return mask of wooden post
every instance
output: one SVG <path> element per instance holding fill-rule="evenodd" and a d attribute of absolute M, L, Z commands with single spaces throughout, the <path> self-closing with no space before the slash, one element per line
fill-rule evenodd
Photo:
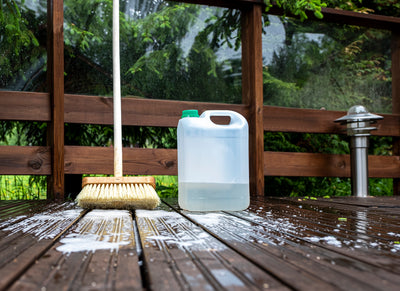
<path fill-rule="evenodd" d="M 392 77 L 392 114 L 400 114 L 400 32 L 393 30 L 392 32 L 391 49 L 392 65 L 391 69 Z M 393 180 L 393 195 L 400 195 L 400 177 Z M 400 139 L 395 137 L 393 147 L 393 155 L 400 156 Z"/>
<path fill-rule="evenodd" d="M 263 92 L 262 59 L 262 6 L 256 4 L 242 10 L 242 95 L 243 103 L 248 106 L 249 110 L 248 118 L 249 124 L 249 150 L 250 154 L 249 158 L 250 166 L 250 191 L 251 195 L 264 196 L 264 169 L 263 160 L 264 150 L 263 111 Z"/>
<path fill-rule="evenodd" d="M 48 144 L 51 148 L 52 173 L 48 180 L 47 195 L 47 199 L 57 200 L 64 199 L 64 50 L 63 27 L 63 0 L 49 0 L 47 10 L 48 15 L 47 32 L 47 68 L 48 72 L 47 79 L 51 102 L 51 120 L 48 127 Z"/>

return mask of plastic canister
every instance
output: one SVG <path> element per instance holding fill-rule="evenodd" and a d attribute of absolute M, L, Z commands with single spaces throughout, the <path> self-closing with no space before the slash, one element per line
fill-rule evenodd
<path fill-rule="evenodd" d="M 178 201 L 181 208 L 191 211 L 217 211 L 222 210 L 237 211 L 246 209 L 249 205 L 250 200 L 249 193 L 248 133 L 248 125 L 246 119 L 238 113 L 233 111 L 212 110 L 206 111 L 199 117 L 196 110 L 184 110 L 178 126 Z M 214 116 L 226 116 L 230 118 L 229 124 L 217 124 L 210 118 Z"/>

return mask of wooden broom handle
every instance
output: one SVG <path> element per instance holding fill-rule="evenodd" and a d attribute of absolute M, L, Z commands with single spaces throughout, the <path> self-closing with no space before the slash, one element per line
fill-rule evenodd
<path fill-rule="evenodd" d="M 119 34 L 119 0 L 113 0 L 113 32 L 112 36 L 113 68 L 113 107 L 114 129 L 114 177 L 123 177 L 123 168 L 122 166 L 123 162 L 122 153 L 122 133 L 121 110 L 121 97 L 120 74 L 120 57 Z"/>

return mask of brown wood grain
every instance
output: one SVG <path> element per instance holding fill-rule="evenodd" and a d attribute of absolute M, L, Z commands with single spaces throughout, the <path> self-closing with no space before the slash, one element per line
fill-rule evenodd
<path fill-rule="evenodd" d="M 144 126 L 176 127 L 182 111 L 186 109 L 198 109 L 200 113 L 206 110 L 216 109 L 221 110 L 233 110 L 240 113 L 248 119 L 250 118 L 249 107 L 245 105 L 241 105 L 214 103 L 205 103 L 181 101 L 159 100 L 153 100 L 128 97 L 122 99 L 123 125 Z M 344 127 L 334 122 L 338 118 L 348 114 L 344 111 L 333 111 L 309 109 L 302 109 L 268 106 L 263 106 L 263 127 L 264 131 L 287 132 L 334 133 L 344 133 Z M 65 122 L 70 123 L 99 124 L 112 124 L 112 98 L 106 97 L 65 94 Z M 0 119 L 5 120 L 18 120 L 49 121 L 50 117 L 44 113 L 49 105 L 49 95 L 45 93 L 29 93 L 0 91 L 0 104 L 8 109 L 1 112 Z M 385 118 L 376 124 L 377 130 L 372 132 L 373 135 L 382 136 L 400 136 L 400 114 L 380 114 Z"/>
<path fill-rule="evenodd" d="M 264 174 L 267 176 L 288 176 L 305 177 L 309 176 L 322 177 L 350 177 L 350 159 L 349 155 L 336 155 L 312 153 L 296 153 L 274 152 L 268 152 L 264 152 Z M 369 168 L 369 177 L 388 178 L 400 177 L 400 156 L 368 156 Z"/>
<path fill-rule="evenodd" d="M 252 200 L 248 209 L 244 211 L 209 213 L 191 213 L 177 208 L 177 199 L 168 199 L 155 211 L 137 210 L 133 213 L 112 210 L 92 211 L 83 211 L 71 203 L 39 203 L 35 201 L 23 201 L 27 205 L 25 215 L 20 216 L 21 202 L 0 201 L 0 209 L 9 209 L 13 219 L 0 219 L 0 290 L 182 290 L 327 290 L 397 290 L 400 283 L 400 257 L 396 242 L 400 227 L 398 217 L 400 206 L 398 197 L 359 198 L 355 197 L 322 198 L 310 197 L 282 198 L 257 196 Z M 94 249 L 101 242 L 117 243 L 100 249 Z M 94 245 L 86 244 L 80 251 L 74 248 L 92 240 Z M 77 244 L 69 245 L 76 239 Z"/>
<path fill-rule="evenodd" d="M 0 91 L 0 120 L 12 120 L 35 121 L 51 121 L 50 108 L 50 95 L 46 93 L 26 92 L 10 91 Z"/>
<path fill-rule="evenodd" d="M 174 149 L 152 149 L 130 148 L 124 148 L 123 153 L 124 175 L 177 175 L 177 151 Z M 82 173 L 93 174 L 113 174 L 113 148 L 109 147 L 87 147 L 67 146 L 65 149 L 65 170 L 67 174 L 78 174 Z"/>
<path fill-rule="evenodd" d="M 306 153 L 272 152 L 263 152 L 263 176 L 289 176 L 350 177 L 350 161 L 348 155 L 338 155 Z M 16 175 L 47 175 L 51 174 L 50 147 L 34 147 L 0 146 L 0 174 L 5 175 L 9 174 Z M 173 149 L 155 149 L 123 148 L 125 175 L 177 175 L 177 151 Z M 113 174 L 113 149 L 109 147 L 91 147 L 65 146 L 65 174 Z M 392 178 L 400 177 L 400 156 L 369 156 L 369 177 Z"/>
<path fill-rule="evenodd" d="M 261 19 L 262 11 L 262 7 L 254 5 L 248 9 L 242 11 L 242 95 L 243 103 L 249 106 L 249 111 L 248 121 L 249 125 L 249 149 L 250 191 L 251 195 L 264 195 L 263 152 L 264 147 L 263 112 L 263 80 L 262 57 L 262 24 Z"/>
<path fill-rule="evenodd" d="M 87 251 L 79 251 L 63 252 L 57 249 L 70 243 L 57 240 L 36 260 L 24 274 L 15 281 L 9 290 L 35 290 L 39 289 L 56 290 L 142 290 L 142 284 L 137 252 L 133 230 L 133 221 L 130 213 L 126 211 L 115 215 L 110 210 L 111 217 L 89 213 L 73 225 L 59 227 L 70 240 L 79 236 L 82 242 L 91 240 L 93 244 L 100 243 L 114 243 L 114 247 L 108 247 L 92 250 L 90 245 L 86 246 Z"/>
<path fill-rule="evenodd" d="M 148 270 L 149 278 L 149 286 L 151 290 L 181 290 L 185 289 L 212 290 L 262 290 L 267 286 L 274 290 L 288 290 L 284 285 L 269 274 L 250 262 L 244 257 L 226 247 L 223 242 L 214 238 L 198 226 L 192 223 L 185 217 L 175 213 L 170 209 L 164 207 L 155 215 L 150 211 L 136 211 L 137 226 L 143 248 L 144 264 Z"/>
<path fill-rule="evenodd" d="M 47 49 L 48 47 L 47 68 L 47 80 L 50 97 L 50 105 L 51 119 L 48 130 L 48 144 L 51 148 L 51 174 L 48 179 L 47 188 L 47 194 L 49 199 L 64 200 L 64 183 L 65 179 L 64 174 L 64 45 L 63 26 L 64 22 L 63 5 L 63 0 L 53 0 L 48 2 L 47 12 L 48 18 Z"/>
<path fill-rule="evenodd" d="M 392 114 L 400 114 L 400 34 L 398 30 L 392 32 L 391 47 L 391 53 L 392 65 L 391 69 L 392 77 Z M 393 141 L 393 155 L 400 155 L 400 137 L 396 136 Z M 393 195 L 400 195 L 400 178 L 398 178 L 393 180 Z M 400 128 L 399 126 L 394 128 Z"/>
<path fill-rule="evenodd" d="M 348 283 L 343 281 L 339 283 L 331 282 L 335 285 L 340 284 L 346 285 L 351 289 L 359 288 L 364 289 L 379 289 L 383 286 L 388 289 L 387 284 L 395 286 L 399 280 L 398 275 L 400 268 L 393 265 L 393 260 L 399 260 L 398 254 L 392 255 L 393 250 L 386 242 L 391 239 L 389 229 L 393 230 L 399 227 L 397 222 L 394 226 L 391 222 L 395 219 L 386 220 L 392 216 L 391 210 L 382 212 L 378 216 L 374 214 L 377 204 L 371 203 L 374 207 L 370 209 L 356 205 L 349 206 L 354 197 L 339 198 L 343 202 L 336 204 L 336 198 L 330 199 L 318 198 L 313 199 L 294 198 L 296 199 L 284 198 L 279 199 L 271 197 L 267 198 L 257 197 L 260 203 L 253 201 L 249 210 L 253 212 L 261 208 L 268 209 L 268 215 L 258 214 L 271 222 L 262 225 L 269 225 L 268 234 L 279 234 L 275 237 L 284 237 L 296 241 L 306 248 L 289 244 L 284 247 L 285 251 L 293 251 L 298 254 L 302 253 L 312 261 L 316 260 L 312 263 L 314 270 L 321 263 L 320 268 L 331 268 L 330 272 L 324 272 L 317 277 L 329 279 L 325 273 L 337 274 Z M 372 275 L 365 277 L 363 268 L 353 268 L 349 265 L 369 265 L 371 269 L 367 272 Z M 284 222 L 294 228 L 282 227 L 273 227 L 276 220 Z M 336 244 L 324 242 L 325 237 L 335 238 Z M 314 256 L 309 252 L 307 244 L 311 242 L 312 252 L 317 252 Z M 346 265 L 336 264 L 333 261 L 339 262 L 343 259 L 347 261 Z M 392 200 L 392 209 L 398 209 L 397 202 Z M 366 246 L 375 244 L 381 246 L 376 248 Z M 347 223 L 341 223 L 340 218 L 345 219 Z M 298 264 L 300 260 L 295 259 L 293 264 Z M 353 248 L 352 242 L 356 242 L 357 247 Z M 287 259 L 291 261 L 291 256 L 288 252 Z M 309 262 L 304 262 L 305 269 Z M 315 270 L 315 275 L 322 270 Z M 374 200 L 375 198 L 365 199 L 361 200 Z M 325 261 L 326 257 L 333 259 Z M 324 265 L 324 261 L 329 263 Z M 343 267 L 347 265 L 349 269 Z"/>
<path fill-rule="evenodd" d="M 51 172 L 51 166 L 50 147 L 40 147 L 6 146 L 0 146 L 0 174 L 9 175 L 49 175 Z"/>
<path fill-rule="evenodd" d="M 201 113 L 206 110 L 233 110 L 238 112 L 247 117 L 247 108 L 243 105 L 226 104 L 218 103 L 194 102 L 183 101 L 155 100 L 127 96 L 122 99 L 122 121 L 124 125 L 145 126 L 176 127 L 181 116 L 183 110 L 190 109 L 196 109 Z M 113 120 L 112 113 L 112 98 L 107 97 L 76 95 L 65 94 L 65 121 L 72 123 L 103 124 L 112 124 Z"/>
<path fill-rule="evenodd" d="M 268 106 L 264 106 L 264 131 L 281 132 L 300 132 L 336 134 L 345 134 L 345 129 L 346 127 L 334 122 L 337 119 L 347 114 L 347 111 L 334 111 L 310 109 L 301 109 L 280 107 Z M 400 136 L 400 114 L 378 114 L 384 117 L 384 119 L 373 125 L 378 129 L 371 132 L 372 135 L 383 136 Z"/>
<path fill-rule="evenodd" d="M 5 290 L 21 276 L 30 266 L 34 265 L 36 260 L 40 258 L 53 244 L 55 239 L 60 235 L 84 213 L 83 211 L 69 212 L 76 207 L 71 204 L 48 204 L 42 208 L 35 207 L 36 202 L 28 201 L 24 202 L 34 208 L 34 211 L 26 211 L 20 219 L 12 222 L 13 231 L 9 230 L 4 226 L 11 225 L 6 221 L 2 221 L 0 233 L 1 240 L 0 241 L 0 272 L 2 280 L 0 282 L 0 290 Z M 67 217 L 62 215 L 66 213 L 70 214 Z M 33 215 L 39 213 L 38 217 Z M 42 228 L 40 232 L 38 228 Z"/>

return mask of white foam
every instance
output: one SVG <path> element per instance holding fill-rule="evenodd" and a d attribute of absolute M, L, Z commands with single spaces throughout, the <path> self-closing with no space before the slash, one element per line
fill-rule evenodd
<path fill-rule="evenodd" d="M 326 236 L 324 237 L 305 237 L 304 239 L 310 242 L 314 242 L 315 243 L 320 242 L 324 242 L 328 244 L 328 245 L 332 245 L 338 247 L 342 247 L 342 242 L 337 239 L 336 237 L 332 236 Z"/>
<path fill-rule="evenodd" d="M 211 227 L 220 225 L 225 215 L 220 213 L 208 213 L 204 214 L 189 214 L 188 216 L 193 219 L 197 222 L 207 227 Z"/>
<path fill-rule="evenodd" d="M 8 226 L 3 231 L 10 231 L 10 235 L 20 232 L 30 234 L 36 236 L 39 240 L 46 239 L 53 239 L 60 233 L 64 230 L 65 226 L 78 217 L 82 209 L 73 209 L 69 210 L 60 211 L 55 213 L 48 211 L 38 214 L 32 216 L 15 223 L 10 223 L 6 221 Z M 25 216 L 21 216 L 13 219 L 10 221 L 19 221 L 17 220 L 27 217 Z"/>
<path fill-rule="evenodd" d="M 179 213 L 170 211 L 158 210 L 136 210 L 135 213 L 137 218 L 178 218 L 182 218 L 182 217 Z"/>
<path fill-rule="evenodd" d="M 91 211 L 82 219 L 74 230 L 66 236 L 60 240 L 61 245 L 56 248 L 56 250 L 68 254 L 74 252 L 94 252 L 97 250 L 103 250 L 118 251 L 119 248 L 124 245 L 133 244 L 133 226 L 130 212 L 126 210 L 106 210 L 96 209 Z M 115 228 L 115 224 L 120 227 Z"/>
<path fill-rule="evenodd" d="M 177 247 L 183 250 L 204 250 L 213 251 L 226 249 L 226 246 L 220 243 L 207 233 L 195 225 L 178 213 L 160 210 L 137 210 L 136 215 L 137 221 L 143 230 L 148 228 L 146 220 L 150 219 L 157 229 L 158 234 L 153 234 L 151 230 L 149 234 L 145 235 L 145 242 L 148 244 L 143 247 L 149 247 L 149 244 L 160 247 L 158 248 L 169 247 Z"/>
<path fill-rule="evenodd" d="M 106 209 L 108 210 L 102 209 L 94 209 L 84 216 L 88 219 L 93 219 L 97 218 L 102 219 L 110 219 L 119 218 L 123 217 L 130 216 L 130 212 L 127 210 L 120 210 Z"/>
<path fill-rule="evenodd" d="M 82 235 L 78 235 L 74 236 L 67 236 L 59 241 L 63 244 L 55 249 L 63 253 L 82 252 L 94 252 L 97 250 L 109 250 L 111 251 L 118 250 L 122 245 L 126 245 L 130 242 L 118 242 L 100 241 L 98 236 Z"/>

